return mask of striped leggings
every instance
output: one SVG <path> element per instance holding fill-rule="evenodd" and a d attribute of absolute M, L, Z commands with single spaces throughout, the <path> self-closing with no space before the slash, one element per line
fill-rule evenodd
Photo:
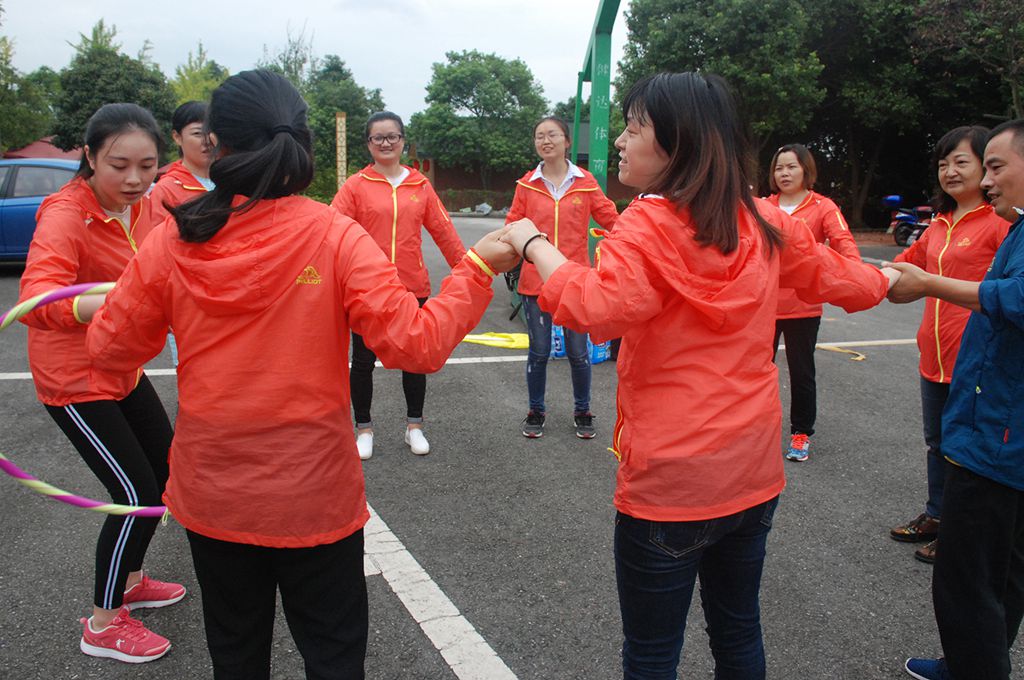
<path fill-rule="evenodd" d="M 107 489 L 114 503 L 133 505 L 159 505 L 168 476 L 168 452 L 173 433 L 166 411 L 147 377 L 143 376 L 138 386 L 123 400 L 103 400 L 75 403 L 62 407 L 46 405 L 46 409 L 74 446 L 88 466 Z M 128 572 L 141 570 L 145 553 L 160 519 L 107 515 L 97 541 L 94 603 L 98 608 L 115 609 L 121 606 Z"/>

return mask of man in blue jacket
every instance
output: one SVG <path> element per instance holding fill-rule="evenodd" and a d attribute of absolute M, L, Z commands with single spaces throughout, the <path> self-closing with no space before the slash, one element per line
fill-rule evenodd
<path fill-rule="evenodd" d="M 965 329 L 943 417 L 943 449 L 949 462 L 932 588 L 935 611 L 945 659 L 908 659 L 905 669 L 918 680 L 1008 680 L 1010 671 L 1009 651 L 1024 615 L 1024 227 L 1024 118 L 999 125 L 991 132 L 984 156 L 985 175 L 981 184 L 998 215 L 1013 223 L 984 280 L 978 283 L 931 275 L 907 263 L 892 264 L 902 275 L 889 294 L 889 300 L 903 304 L 929 295 L 974 310 Z"/>

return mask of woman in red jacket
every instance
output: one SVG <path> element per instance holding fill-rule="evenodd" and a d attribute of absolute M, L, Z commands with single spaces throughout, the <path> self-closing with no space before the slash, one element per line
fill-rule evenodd
<path fill-rule="evenodd" d="M 780 337 L 784 337 L 791 391 L 790 410 L 790 446 L 784 457 L 793 461 L 806 461 L 809 453 L 809 438 L 813 435 L 816 416 L 816 375 L 814 354 L 822 313 L 822 305 L 803 302 L 792 289 L 780 290 L 774 339 L 774 353 L 777 354 Z M 809 150 L 803 144 L 788 144 L 779 148 L 773 156 L 769 181 L 772 194 L 767 200 L 809 228 L 818 242 L 825 243 L 845 257 L 860 261 L 859 250 L 837 205 L 825 196 L 813 191 L 816 175 L 816 164 Z"/>
<path fill-rule="evenodd" d="M 155 224 L 161 222 L 169 215 L 168 208 L 195 199 L 214 187 L 209 177 L 209 169 L 212 159 L 204 128 L 206 103 L 191 100 L 179 106 L 172 115 L 172 139 L 178 147 L 180 158 L 174 162 L 152 188 L 149 195 L 152 207 Z"/>
<path fill-rule="evenodd" d="M 493 232 L 458 262 L 436 297 L 421 307 L 378 246 L 358 224 L 329 207 L 298 195 L 312 180 L 313 164 L 306 103 L 285 77 L 263 70 L 243 72 L 226 80 L 212 95 L 207 126 L 218 158 L 210 168 L 216 189 L 173 210 L 174 218 L 159 225 L 122 276 L 88 331 L 88 349 L 96 365 L 114 371 L 146 361 L 160 351 L 167 325 L 174 325 L 180 348 L 179 409 L 164 502 L 187 531 L 202 596 L 206 634 L 216 679 L 269 679 L 277 589 L 308 678 L 361 680 L 368 630 L 362 529 L 368 517 L 361 466 L 355 452 L 347 382 L 337 379 L 347 363 L 349 330 L 366 338 L 386 364 L 421 373 L 437 370 L 484 312 L 492 296 L 493 272 L 513 266 L 517 257 Z"/>
<path fill-rule="evenodd" d="M 980 188 L 984 172 L 982 161 L 989 129 L 978 126 L 961 126 L 941 137 L 934 150 L 933 161 L 937 170 L 938 189 L 933 201 L 937 216 L 914 244 L 895 258 L 896 262 L 910 262 L 931 273 L 964 280 L 979 281 L 984 277 L 1009 228 L 1009 223 L 997 216 Z M 934 562 L 942 503 L 946 462 L 942 449 L 941 422 L 962 334 L 970 314 L 968 309 L 934 298 L 927 298 L 917 337 L 924 436 L 927 449 L 927 499 L 923 514 L 890 530 L 890 536 L 899 542 L 927 542 L 915 552 L 915 558 L 928 563 Z"/>
<path fill-rule="evenodd" d="M 534 145 L 541 162 L 518 181 L 506 224 L 528 217 L 568 259 L 589 265 L 588 244 L 589 221 L 592 216 L 604 229 L 611 229 L 618 216 L 614 203 L 604 195 L 594 177 L 567 159 L 571 139 L 568 125 L 560 118 L 552 116 L 541 120 L 534 128 Z M 542 282 L 531 264 L 523 263 L 518 285 L 528 330 L 529 344 L 526 375 L 530 408 L 522 425 L 522 434 L 529 438 L 542 437 L 546 416 L 545 395 L 547 366 L 551 348 L 551 317 L 536 305 Z M 573 417 L 577 437 L 592 439 L 596 434 L 590 409 L 591 367 L 586 335 L 565 328 L 566 353 L 570 364 L 574 401 Z"/>
<path fill-rule="evenodd" d="M 369 117 L 366 127 L 367 147 L 374 162 L 347 180 L 334 197 L 331 205 L 363 226 L 397 269 L 402 281 L 423 305 L 431 291 L 429 275 L 423 263 L 421 228 L 426 227 L 450 266 L 454 267 L 463 257 L 466 250 L 452 224 L 447 212 L 427 178 L 417 170 L 400 164 L 404 145 L 404 126 L 400 116 L 384 110 Z M 352 365 L 349 373 L 351 394 L 357 431 L 357 449 L 362 460 L 372 457 L 374 432 L 371 415 L 374 365 L 377 358 L 373 348 L 367 346 L 359 333 L 352 336 Z M 429 454 L 430 446 L 423 432 L 423 413 L 426 391 L 426 375 L 403 370 L 402 381 L 407 407 L 407 426 L 404 439 L 415 455 Z"/>
<path fill-rule="evenodd" d="M 101 299 L 93 295 L 47 305 L 22 318 L 28 326 L 29 362 L 39 399 L 117 504 L 159 506 L 168 475 L 167 458 L 173 431 L 164 407 L 141 368 L 143 361 L 108 370 L 91 365 L 86 350 L 86 328 Z M 149 112 L 131 103 L 103 105 L 90 119 L 86 128 L 81 166 L 75 178 L 41 205 L 21 284 L 21 300 L 76 283 L 116 280 L 151 229 L 148 200 L 143 198 L 156 172 L 161 141 L 157 124 Z M 166 606 L 180 600 L 186 593 L 181 585 L 154 580 L 142 571 L 143 560 L 159 519 L 107 515 L 97 541 L 93 615 L 84 623 L 80 647 L 85 654 L 135 663 L 161 658 L 171 646 L 169 641 L 147 629 L 129 613 L 132 608 Z"/>
<path fill-rule="evenodd" d="M 626 679 L 675 679 L 692 592 L 697 576 L 718 677 L 764 678 L 765 672 L 758 594 L 767 537 L 784 480 L 778 437 L 781 418 L 777 372 L 769 351 L 780 285 L 792 288 L 808 303 L 827 300 L 854 311 L 876 305 L 886 294 L 888 281 L 899 278 L 818 247 L 810 233 L 773 206 L 750 196 L 743 132 L 730 93 L 721 77 L 688 73 L 662 73 L 639 81 L 624 98 L 623 111 L 627 126 L 617 140 L 620 182 L 645 192 L 626 209 L 599 248 L 595 268 L 567 260 L 528 219 L 516 222 L 503 238 L 536 267 L 543 284 L 538 302 L 557 322 L 600 339 L 622 336 L 618 364 L 618 415 L 612 446 L 620 461 L 616 492 L 615 561 L 624 635 L 623 668 Z"/>

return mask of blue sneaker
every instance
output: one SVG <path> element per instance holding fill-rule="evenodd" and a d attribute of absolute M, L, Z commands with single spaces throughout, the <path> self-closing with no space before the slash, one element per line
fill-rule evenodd
<path fill-rule="evenodd" d="M 790 446 L 785 456 L 786 460 L 801 462 L 808 460 L 809 450 L 809 436 L 802 433 L 791 434 Z"/>
<path fill-rule="evenodd" d="M 946 662 L 942 659 L 908 658 L 905 664 L 905 669 L 909 675 L 919 680 L 952 680 L 952 676 L 947 669 Z"/>

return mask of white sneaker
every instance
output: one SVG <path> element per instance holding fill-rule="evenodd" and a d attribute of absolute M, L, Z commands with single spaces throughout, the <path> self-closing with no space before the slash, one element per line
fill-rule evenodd
<path fill-rule="evenodd" d="M 420 455 L 427 455 L 430 450 L 430 446 L 423 433 L 422 428 L 407 428 L 405 436 L 405 441 L 410 447 L 413 454 Z"/>
<path fill-rule="evenodd" d="M 356 442 L 359 458 L 362 460 L 369 460 L 373 454 L 373 431 L 358 434 Z"/>

